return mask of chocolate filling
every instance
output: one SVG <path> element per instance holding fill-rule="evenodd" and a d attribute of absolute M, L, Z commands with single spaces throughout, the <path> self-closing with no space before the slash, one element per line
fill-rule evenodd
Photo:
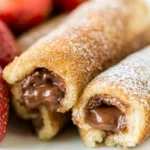
<path fill-rule="evenodd" d="M 64 85 L 61 79 L 56 75 L 52 72 L 48 71 L 49 70 L 42 68 L 38 68 L 40 69 L 37 69 L 31 74 L 25 77 L 22 82 L 22 92 L 23 90 L 21 105 L 29 109 L 36 109 L 39 105 L 43 104 L 47 106 L 50 111 L 55 111 L 59 108 L 61 104 L 61 100 L 63 99 L 65 94 L 65 90 Z"/>
<path fill-rule="evenodd" d="M 116 99 L 111 97 L 107 95 L 103 96 L 97 96 L 91 99 L 86 108 L 87 109 L 85 117 L 85 121 L 93 128 L 98 129 L 105 131 L 113 132 L 118 133 L 116 132 L 123 131 L 126 127 L 126 122 L 124 113 L 121 112 L 117 107 L 112 105 L 111 100 L 116 100 Z M 121 108 L 121 104 L 119 104 L 120 106 Z"/>

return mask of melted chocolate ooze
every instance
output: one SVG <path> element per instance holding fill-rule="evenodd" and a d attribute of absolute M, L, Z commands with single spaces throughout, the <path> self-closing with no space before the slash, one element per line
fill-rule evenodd
<path fill-rule="evenodd" d="M 96 129 L 100 129 L 100 130 L 112 132 L 116 133 L 120 131 L 123 131 L 126 127 L 126 125 L 125 114 L 120 111 L 117 107 L 112 105 L 110 102 L 111 100 L 109 99 L 115 99 L 107 95 L 103 96 L 99 95 L 101 96 L 97 96 L 91 99 L 87 106 L 87 110 L 85 118 L 85 121 L 92 127 Z"/>
<path fill-rule="evenodd" d="M 39 105 L 43 104 L 47 106 L 50 111 L 56 111 L 60 106 L 61 101 L 64 97 L 65 93 L 65 90 L 64 85 L 60 78 L 52 72 L 48 71 L 49 70 L 42 68 L 38 68 L 40 69 L 37 69 L 31 74 L 24 78 L 22 82 L 22 89 L 23 93 L 22 98 L 21 105 L 29 109 L 36 109 Z"/>

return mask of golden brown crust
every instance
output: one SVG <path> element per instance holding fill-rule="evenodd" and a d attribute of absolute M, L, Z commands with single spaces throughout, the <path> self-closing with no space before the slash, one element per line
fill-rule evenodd
<path fill-rule="evenodd" d="M 85 144 L 90 147 L 96 146 L 97 136 L 94 129 L 87 124 L 84 119 L 85 117 L 85 108 L 88 103 L 90 99 L 96 95 L 108 95 L 113 97 L 118 99 L 111 104 L 115 104 L 117 106 L 118 101 L 122 103 L 125 107 L 126 122 L 127 124 L 127 130 L 118 134 L 111 134 L 103 139 L 108 146 L 116 146 L 133 147 L 142 142 L 150 135 L 150 121 L 149 123 L 150 115 L 150 108 L 149 101 L 150 97 L 149 90 L 150 68 L 150 46 L 141 51 L 136 53 L 128 57 L 120 63 L 104 72 L 93 80 L 86 88 L 83 93 L 79 101 L 76 105 L 73 110 L 73 118 L 74 122 L 78 125 L 82 134 L 81 135 Z M 95 137 L 94 144 L 88 145 L 91 139 L 86 138 L 89 130 L 91 130 L 91 136 Z M 97 130 L 98 133 L 103 131 Z"/>
<path fill-rule="evenodd" d="M 68 14 L 66 13 L 67 14 L 62 14 L 58 16 L 53 18 L 48 21 L 33 28 L 26 32 L 17 39 L 17 49 L 19 54 L 23 53 L 26 50 L 40 38 L 48 34 L 54 29 L 62 23 L 67 19 Z"/>
<path fill-rule="evenodd" d="M 115 0 L 117 1 L 109 0 L 102 0 L 100 1 L 91 1 L 86 3 L 82 5 L 71 14 L 66 22 L 54 31 L 49 35 L 45 37 L 40 40 L 19 57 L 17 58 L 9 65 L 4 69 L 4 74 L 3 76 L 8 83 L 14 85 L 18 81 L 22 80 L 25 76 L 29 74 L 39 67 L 43 67 L 57 74 L 64 80 L 66 87 L 66 95 L 62 105 L 58 110 L 60 112 L 64 112 L 69 110 L 76 102 L 86 84 L 94 77 L 99 73 L 116 63 L 129 54 L 137 50 L 142 47 L 147 43 L 149 39 L 143 39 L 143 37 L 149 35 L 147 32 L 140 36 L 149 25 L 149 11 L 145 4 L 143 0 Z"/>

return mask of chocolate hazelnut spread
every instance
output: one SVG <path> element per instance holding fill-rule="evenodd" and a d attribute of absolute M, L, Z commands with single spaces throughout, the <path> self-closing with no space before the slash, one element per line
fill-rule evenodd
<path fill-rule="evenodd" d="M 64 85 L 60 78 L 55 75 L 51 72 L 46 69 L 43 68 L 35 70 L 32 74 L 31 74 L 24 78 L 22 82 L 22 89 L 23 93 L 22 98 L 21 105 L 29 109 L 34 109 L 38 107 L 39 105 L 44 104 L 48 107 L 49 110 L 54 111 L 60 106 L 60 103 L 64 96 L 65 92 Z"/>
<path fill-rule="evenodd" d="M 85 121 L 92 127 L 96 129 L 99 129 L 104 131 L 115 132 L 123 131 L 125 129 L 126 125 L 125 117 L 124 113 L 121 112 L 116 106 L 112 106 L 108 101 L 105 103 L 104 97 L 99 96 L 92 99 L 87 106 L 87 111 L 85 117 Z"/>

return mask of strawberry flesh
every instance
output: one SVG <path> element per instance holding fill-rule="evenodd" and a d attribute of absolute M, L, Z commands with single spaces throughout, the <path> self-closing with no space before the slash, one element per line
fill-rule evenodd
<path fill-rule="evenodd" d="M 16 55 L 17 51 L 16 53 L 15 42 L 13 36 L 9 30 L 6 26 L 1 20 L 0 23 L 0 64 L 3 68 L 4 67 L 13 60 Z"/>
<path fill-rule="evenodd" d="M 51 9 L 51 0 L 0 0 L 0 19 L 4 21 L 12 30 L 16 32 L 20 32 L 28 29 L 35 25 L 36 25 L 42 22 L 48 15 Z"/>
<path fill-rule="evenodd" d="M 6 134 L 6 131 L 8 119 L 8 108 L 9 110 L 8 103 L 8 97 L 9 93 L 8 91 L 8 87 L 6 83 L 2 78 L 2 69 L 0 66 L 0 141 L 2 141 Z"/>

